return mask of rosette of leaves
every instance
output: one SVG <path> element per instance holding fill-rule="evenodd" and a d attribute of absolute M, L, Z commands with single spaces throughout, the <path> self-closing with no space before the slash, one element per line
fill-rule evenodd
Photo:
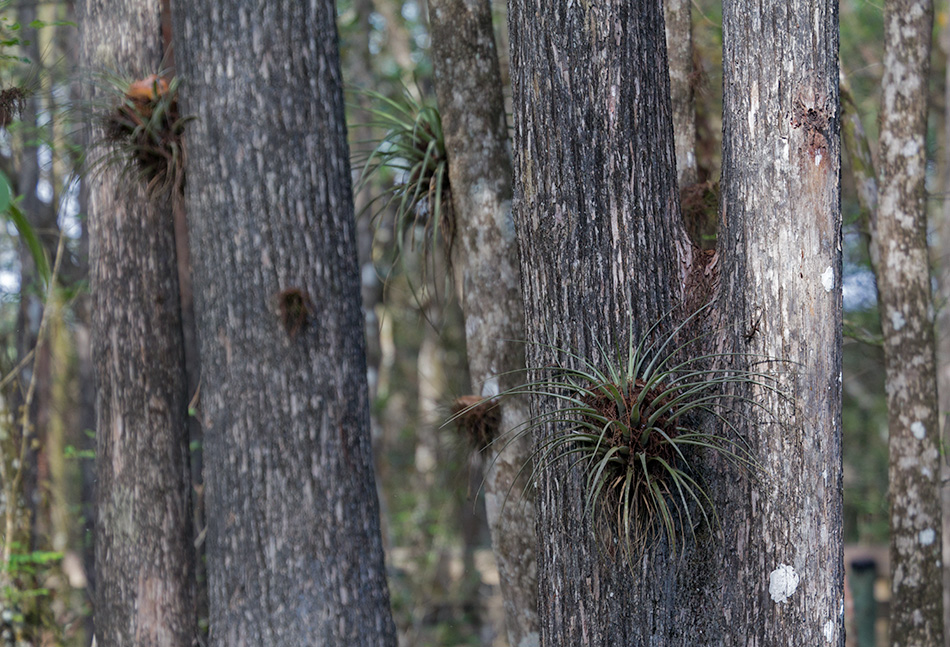
<path fill-rule="evenodd" d="M 398 101 L 373 91 L 362 90 L 358 92 L 374 104 L 366 110 L 373 117 L 369 123 L 359 124 L 385 133 L 381 139 L 361 142 L 372 146 L 369 151 L 352 155 L 354 167 L 363 168 L 356 187 L 359 191 L 373 182 L 381 182 L 383 189 L 366 208 L 371 214 L 378 231 L 382 225 L 383 215 L 391 211 L 394 215 L 392 227 L 397 256 L 403 253 L 407 244 L 412 251 L 419 245 L 427 256 L 441 240 L 449 254 L 454 232 L 451 211 L 450 189 L 446 151 L 440 113 L 435 107 L 415 98 L 406 90 Z"/>
<path fill-rule="evenodd" d="M 93 165 L 92 171 L 106 165 L 119 168 L 123 174 L 145 182 L 150 196 L 174 189 L 180 193 L 184 187 L 185 157 L 183 142 L 184 128 L 191 117 L 182 117 L 179 112 L 177 99 L 180 82 L 178 78 L 168 78 L 160 72 L 131 82 L 116 75 L 101 74 L 96 80 L 106 97 L 90 107 L 92 119 L 102 126 L 104 134 L 103 140 L 93 146 L 106 149 Z"/>
<path fill-rule="evenodd" d="M 695 353 L 703 336 L 680 340 L 704 307 L 666 334 L 659 334 L 661 320 L 636 344 L 631 329 L 627 348 L 610 352 L 601 345 L 594 359 L 588 359 L 569 349 L 550 348 L 571 365 L 528 369 L 540 377 L 501 395 L 526 394 L 547 398 L 554 404 L 536 415 L 522 427 L 508 432 L 510 438 L 554 423 L 558 430 L 536 448 L 530 473 L 532 482 L 541 470 L 564 458 L 583 472 L 585 509 L 606 551 L 614 555 L 618 549 L 632 567 L 649 547 L 665 536 L 671 553 L 677 554 L 701 525 L 718 525 L 718 514 L 698 468 L 697 450 L 713 452 L 740 469 L 756 469 L 758 465 L 735 426 L 736 417 L 744 419 L 759 405 L 746 394 L 750 385 L 778 392 L 775 378 L 760 370 L 730 367 L 731 363 L 762 364 L 772 360 L 744 354 Z"/>

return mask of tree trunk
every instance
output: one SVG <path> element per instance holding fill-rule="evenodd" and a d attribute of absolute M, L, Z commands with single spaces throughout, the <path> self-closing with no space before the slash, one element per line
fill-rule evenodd
<path fill-rule="evenodd" d="M 377 497 L 373 482 L 363 331 L 352 202 L 333 2 L 273 2 L 250 7 L 245 3 L 202 0 L 175 6 L 176 63 L 187 84 L 182 93 L 183 113 L 197 116 L 188 133 L 190 158 L 186 200 L 194 271 L 195 304 L 203 378 L 199 413 L 204 425 L 211 643 L 230 646 L 395 645 L 379 528 Z"/>
<path fill-rule="evenodd" d="M 693 58 L 691 7 L 691 0 L 665 0 L 664 5 L 665 14 L 666 42 L 668 53 L 672 111 L 678 184 L 681 189 L 698 181 L 698 175 L 695 152 L 696 144 L 696 124 L 694 98 L 694 86 L 695 80 Z"/>
<path fill-rule="evenodd" d="M 598 551 L 584 506 L 585 477 L 563 460 L 539 476 L 539 587 L 542 645 L 843 645 L 843 574 L 841 544 L 840 370 L 841 276 L 837 113 L 837 22 L 831 1 L 793 1 L 753 7 L 727 2 L 724 12 L 727 73 L 722 230 L 718 257 L 701 253 L 688 243 L 679 217 L 661 3 L 645 0 L 621 7 L 515 0 L 511 12 L 516 164 L 515 219 L 520 239 L 530 366 L 564 365 L 573 362 L 559 347 L 595 363 L 602 348 L 626 347 L 627 330 L 638 340 L 668 312 L 689 313 L 708 301 L 724 266 L 717 316 L 709 318 L 709 352 L 751 353 L 776 359 L 758 368 L 776 377 L 786 398 L 762 388 L 750 395 L 766 410 L 727 416 L 764 470 L 764 475 L 731 467 L 712 454 L 694 462 L 717 504 L 722 529 L 697 529 L 696 543 L 675 556 L 662 541 L 630 567 L 619 557 Z M 541 443 L 558 433 L 547 424 L 537 434 Z M 550 410 L 551 403 L 540 400 L 537 411 Z M 755 363 L 735 356 L 734 364 Z"/>
<path fill-rule="evenodd" d="M 491 6 L 488 0 L 473 3 L 462 0 L 429 0 L 435 80 L 446 143 L 456 236 L 453 269 L 465 319 L 467 356 L 472 383 L 483 398 L 512 388 L 523 378 L 524 348 L 523 304 L 517 244 L 511 213 L 512 175 L 499 64 L 492 25 Z M 522 435 L 509 444 L 506 435 L 490 446 L 486 456 L 485 494 L 488 519 L 504 602 L 509 645 L 519 647 L 536 644 L 538 638 L 535 512 L 530 484 L 518 475 L 521 466 L 531 461 L 531 438 Z M 497 433 L 522 428 L 530 413 L 526 395 L 504 399 Z"/>
<path fill-rule="evenodd" d="M 740 507 L 723 506 L 726 533 L 725 572 L 731 574 L 733 605 L 744 591 L 755 590 L 760 594 L 741 605 L 724 639 L 724 643 L 778 645 L 840 645 L 844 642 L 843 601 L 841 418 L 841 277 L 840 154 L 836 3 L 830 0 L 798 0 L 751 7 L 744 2 L 733 0 L 724 4 L 724 117 L 722 229 L 721 241 L 724 311 L 733 350 L 782 360 L 770 370 L 781 374 L 778 384 L 785 397 L 762 391 L 752 395 L 771 415 L 746 426 L 749 440 L 766 476 L 744 482 Z M 783 582 L 799 582 L 792 592 L 780 590 Z"/>
<path fill-rule="evenodd" d="M 950 426 L 947 419 L 950 414 L 950 307 L 937 308 L 936 318 L 938 383 L 938 408 L 941 413 L 940 426 L 940 438 L 945 448 L 950 436 Z M 950 303 L 950 200 L 944 199 L 937 227 L 939 245 L 936 250 L 938 258 L 937 303 Z M 950 559 L 950 464 L 946 459 L 941 461 L 941 481 L 943 562 L 947 564 Z M 945 74 L 943 152 L 943 190 L 946 195 L 950 195 L 950 65 L 946 65 Z M 943 599 L 944 647 L 950 647 L 950 594 L 950 568 L 943 568 Z M 950 57 L 950 21 L 941 29 L 940 44 L 945 55 Z"/>
<path fill-rule="evenodd" d="M 942 533 L 940 503 L 939 422 L 937 400 L 933 308 L 926 236 L 927 223 L 924 181 L 926 164 L 927 93 L 933 9 L 931 0 L 897 0 L 885 4 L 885 50 L 880 139 L 880 200 L 877 220 L 872 235 L 872 250 L 878 268 L 878 298 L 884 342 L 889 420 L 889 491 L 891 507 L 891 552 L 892 592 L 890 621 L 891 643 L 897 647 L 935 645 L 943 643 L 943 622 L 941 574 Z"/>
<path fill-rule="evenodd" d="M 518 0 L 511 5 L 512 78 L 515 121 L 516 222 L 521 250 L 529 366 L 564 365 L 570 352 L 596 362 L 599 344 L 608 349 L 622 343 L 630 324 L 638 337 L 673 307 L 681 259 L 690 260 L 689 247 L 680 224 L 661 3 L 646 1 L 614 6 Z M 542 645 L 649 645 L 675 629 L 669 565 L 645 560 L 635 579 L 622 559 L 612 559 L 598 549 L 584 505 L 584 477 L 565 460 L 540 472 L 538 498 L 538 547 L 539 607 Z M 545 442 L 558 432 L 547 425 L 539 430 L 537 443 Z M 538 401 L 536 413 L 552 405 Z"/>
<path fill-rule="evenodd" d="M 122 177 L 115 165 L 106 165 L 94 181 L 89 200 L 94 311 L 94 351 L 98 384 L 97 457 L 98 479 L 96 534 L 96 641 L 101 647 L 160 646 L 190 647 L 195 635 L 193 561 L 186 417 L 188 413 L 172 212 L 169 198 L 149 197 L 143 182 Z M 84 5 L 82 59 L 88 70 L 112 70 L 118 65 L 140 79 L 160 67 L 163 51 L 160 35 L 160 5 L 136 0 L 95 0 Z M 92 124 L 94 141 L 103 141 L 102 124 Z"/>

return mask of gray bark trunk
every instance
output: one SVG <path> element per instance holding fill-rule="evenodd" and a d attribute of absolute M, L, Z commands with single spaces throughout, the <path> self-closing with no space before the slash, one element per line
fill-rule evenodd
<path fill-rule="evenodd" d="M 190 130 L 187 202 L 202 373 L 201 417 L 205 428 L 207 539 L 212 645 L 242 646 L 396 645 L 390 612 L 372 468 L 365 355 L 353 211 L 333 3 L 327 0 L 306 4 L 282 1 L 250 6 L 246 3 L 200 0 L 175 6 L 176 63 L 187 84 L 182 95 L 183 112 L 197 117 Z"/>
<path fill-rule="evenodd" d="M 523 377 L 524 359 L 524 314 L 517 243 L 511 212 L 512 174 L 499 63 L 494 40 L 490 1 L 429 0 L 436 88 L 446 142 L 456 235 L 453 269 L 464 315 L 469 372 L 476 391 L 484 398 L 515 387 Z M 531 460 L 532 440 L 525 435 L 508 444 L 508 436 L 499 438 L 487 451 L 484 489 L 487 513 L 504 601 L 509 644 L 513 647 L 537 645 L 538 633 L 534 495 L 524 477 L 517 479 L 520 468 Z M 501 404 L 500 432 L 522 428 L 530 413 L 526 396 L 508 397 Z"/>
<path fill-rule="evenodd" d="M 582 507 L 583 476 L 560 463 L 539 477 L 539 574 L 542 645 L 842 645 L 844 636 L 841 535 L 840 373 L 841 277 L 837 101 L 837 21 L 832 2 L 789 1 L 762 7 L 727 2 L 724 11 L 727 75 L 722 233 L 718 258 L 696 253 L 684 236 L 678 213 L 668 83 L 660 2 L 644 1 L 618 8 L 520 0 L 512 3 L 512 62 L 516 129 L 516 220 L 521 244 L 530 366 L 568 362 L 542 343 L 595 359 L 599 344 L 611 349 L 630 327 L 637 337 L 674 306 L 687 313 L 707 301 L 720 267 L 724 267 L 718 310 L 721 328 L 711 341 L 711 349 L 777 357 L 764 369 L 777 376 L 788 399 L 766 392 L 752 394 L 767 412 L 731 418 L 766 473 L 749 475 L 709 455 L 698 467 L 717 503 L 722 532 L 698 531 L 697 544 L 676 559 L 661 545 L 637 563 L 634 577 L 623 562 L 598 552 Z M 545 426 L 538 441 L 556 432 Z"/>
<path fill-rule="evenodd" d="M 745 503 L 738 508 L 723 506 L 726 554 L 725 570 L 732 573 L 731 595 L 751 590 L 758 592 L 726 628 L 722 643 L 750 645 L 840 645 L 844 644 L 843 598 L 841 424 L 841 277 L 840 154 L 836 3 L 830 0 L 799 0 L 755 6 L 736 0 L 724 3 L 724 136 L 721 244 L 725 320 L 732 329 L 732 349 L 782 360 L 769 370 L 779 373 L 785 399 L 766 392 L 752 395 L 771 414 L 747 426 L 748 439 L 766 474 L 743 484 Z M 778 590 L 784 566 L 793 568 L 799 585 L 788 595 Z"/>
<path fill-rule="evenodd" d="M 941 441 L 946 448 L 949 430 L 947 417 L 950 413 L 950 308 L 942 307 L 937 310 L 936 329 L 937 334 L 938 404 L 941 413 L 940 426 Z M 938 258 L 937 302 L 950 304 L 950 200 L 944 200 L 937 228 L 939 244 L 936 250 Z M 941 479 L 943 563 L 950 564 L 950 472 L 950 464 L 944 459 L 941 463 Z M 943 187 L 945 194 L 950 195 L 950 65 L 946 65 L 945 76 L 943 151 Z M 947 630 L 950 625 L 950 568 L 943 568 L 943 598 L 944 646 L 950 647 L 950 634 Z M 941 30 L 940 45 L 945 55 L 950 56 L 950 22 Z"/>
<path fill-rule="evenodd" d="M 98 385 L 96 563 L 96 636 L 99 647 L 190 647 L 195 635 L 193 561 L 186 417 L 187 413 L 186 385 L 172 212 L 168 198 L 149 199 L 143 182 L 120 179 L 119 169 L 108 165 L 92 181 L 89 198 L 94 316 L 94 352 Z M 86 69 L 111 70 L 119 66 L 140 79 L 161 66 L 160 5 L 137 0 L 95 0 L 84 4 L 82 60 Z M 92 139 L 102 141 L 101 124 L 93 124 Z"/>
<path fill-rule="evenodd" d="M 602 347 L 624 344 L 631 315 L 635 336 L 643 333 L 676 303 L 680 262 L 692 258 L 680 224 L 661 3 L 645 1 L 615 6 L 521 0 L 510 4 L 512 78 L 515 121 L 516 222 L 521 250 L 529 366 L 563 365 L 571 360 L 553 349 L 561 348 L 593 360 Z M 540 473 L 537 498 L 539 606 L 542 645 L 658 645 L 681 624 L 688 610 L 676 608 L 670 564 L 646 558 L 634 578 L 622 558 L 612 559 L 599 550 L 584 508 L 584 477 L 564 460 Z M 538 430 L 536 443 L 550 439 L 557 431 L 548 425 Z M 537 401 L 536 413 L 552 404 Z"/>
<path fill-rule="evenodd" d="M 933 9 L 931 0 L 898 0 L 887 3 L 885 11 L 885 49 L 880 142 L 880 202 L 872 239 L 872 251 L 878 268 L 878 298 L 884 342 L 889 420 L 889 492 L 891 507 L 891 554 L 892 588 L 890 628 L 892 646 L 940 645 L 944 640 L 941 575 L 942 534 L 940 500 L 939 426 L 931 288 L 926 235 L 927 225 L 925 187 L 928 78 Z"/>
<path fill-rule="evenodd" d="M 698 176 L 695 152 L 696 142 L 696 130 L 694 96 L 694 75 L 691 12 L 691 0 L 665 0 L 664 5 L 665 14 L 666 42 L 668 55 L 673 125 L 678 183 L 681 189 L 698 181 Z"/>

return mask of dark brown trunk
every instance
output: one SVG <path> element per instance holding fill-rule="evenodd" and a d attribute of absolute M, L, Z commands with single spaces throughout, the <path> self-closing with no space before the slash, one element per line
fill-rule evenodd
<path fill-rule="evenodd" d="M 195 304 L 203 378 L 198 414 L 204 424 L 211 643 L 226 646 L 396 645 L 389 609 L 370 444 L 364 343 L 353 212 L 333 2 L 270 2 L 251 9 L 245 3 L 202 0 L 175 5 L 176 63 L 187 84 L 182 93 L 183 112 L 197 117 L 188 131 L 189 169 L 186 200 L 194 273 Z"/>
<path fill-rule="evenodd" d="M 521 249 L 529 366 L 571 365 L 568 351 L 596 362 L 599 347 L 625 346 L 628 329 L 640 336 L 676 303 L 680 263 L 691 258 L 680 222 L 661 3 L 645 1 L 616 6 L 524 1 L 511 5 L 512 78 L 514 91 L 516 193 L 515 218 Z M 621 557 L 612 559 L 599 550 L 584 506 L 584 476 L 565 459 L 541 472 L 538 496 L 538 559 L 542 645 L 641 645 L 676 631 L 677 610 L 670 589 L 673 579 L 666 563 L 645 561 L 634 576 Z M 558 432 L 547 425 L 539 430 L 536 442 L 543 443 Z M 536 412 L 550 405 L 541 401 Z"/>

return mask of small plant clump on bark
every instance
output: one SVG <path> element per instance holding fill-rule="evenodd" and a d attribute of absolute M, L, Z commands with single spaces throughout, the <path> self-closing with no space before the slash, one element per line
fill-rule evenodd
<path fill-rule="evenodd" d="M 474 450 L 481 451 L 490 445 L 497 438 L 501 422 L 501 411 L 499 401 L 495 398 L 485 398 L 474 395 L 466 395 L 458 398 L 454 401 L 451 408 L 452 418 L 458 430 L 468 441 Z"/>
<path fill-rule="evenodd" d="M 554 349 L 575 366 L 530 369 L 543 376 L 500 395 L 527 394 L 553 399 L 557 406 L 534 416 L 522 428 L 509 431 L 516 436 L 553 423 L 560 427 L 556 434 L 540 443 L 535 452 L 531 478 L 563 457 L 583 471 L 585 508 L 605 550 L 613 556 L 619 550 L 631 568 L 649 548 L 665 536 L 672 553 L 677 553 L 701 524 L 719 524 L 715 507 L 690 459 L 694 449 L 714 451 L 739 468 L 758 467 L 728 416 L 741 414 L 728 408 L 730 401 L 756 405 L 737 391 L 745 384 L 776 391 L 774 377 L 752 370 L 716 367 L 736 354 L 720 353 L 689 355 L 699 339 L 678 340 L 689 323 L 705 308 L 700 309 L 666 335 L 658 335 L 660 321 L 635 345 L 631 329 L 628 349 L 612 353 L 600 346 L 597 360 L 589 360 L 569 349 Z M 457 420 L 481 404 L 477 403 L 455 415 Z M 724 432 L 707 431 L 716 426 Z"/>
<path fill-rule="evenodd" d="M 0 91 L 0 127 L 6 127 L 19 117 L 25 106 L 26 99 L 30 96 L 30 91 L 23 87 L 14 86 Z"/>
<path fill-rule="evenodd" d="M 172 189 L 181 194 L 184 189 L 185 155 L 183 143 L 183 131 L 190 118 L 180 116 L 177 101 L 179 82 L 177 78 L 168 79 L 160 74 L 153 74 L 131 82 L 115 77 L 103 77 L 102 83 L 113 97 L 111 101 L 93 109 L 95 118 L 104 128 L 104 143 L 110 150 L 97 161 L 96 166 L 104 164 L 118 166 L 124 174 L 130 174 L 146 182 L 149 195 L 156 195 Z"/>
<path fill-rule="evenodd" d="M 407 242 L 411 251 L 419 244 L 427 255 L 441 239 L 449 259 L 454 235 L 454 221 L 452 217 L 447 157 L 440 113 L 436 108 L 414 98 L 405 90 L 402 100 L 395 100 L 373 91 L 360 91 L 377 106 L 368 110 L 375 120 L 365 126 L 386 131 L 370 152 L 354 154 L 353 159 L 354 166 L 363 168 L 356 190 L 361 189 L 375 178 L 381 178 L 389 186 L 368 206 L 379 232 L 381 225 L 380 218 L 392 207 L 395 214 L 392 232 L 398 255 L 402 253 Z"/>
<path fill-rule="evenodd" d="M 297 335 L 307 324 L 313 314 L 313 304 L 306 290 L 295 287 L 281 291 L 278 295 L 278 306 L 280 319 L 285 330 L 290 338 L 294 339 Z"/>

